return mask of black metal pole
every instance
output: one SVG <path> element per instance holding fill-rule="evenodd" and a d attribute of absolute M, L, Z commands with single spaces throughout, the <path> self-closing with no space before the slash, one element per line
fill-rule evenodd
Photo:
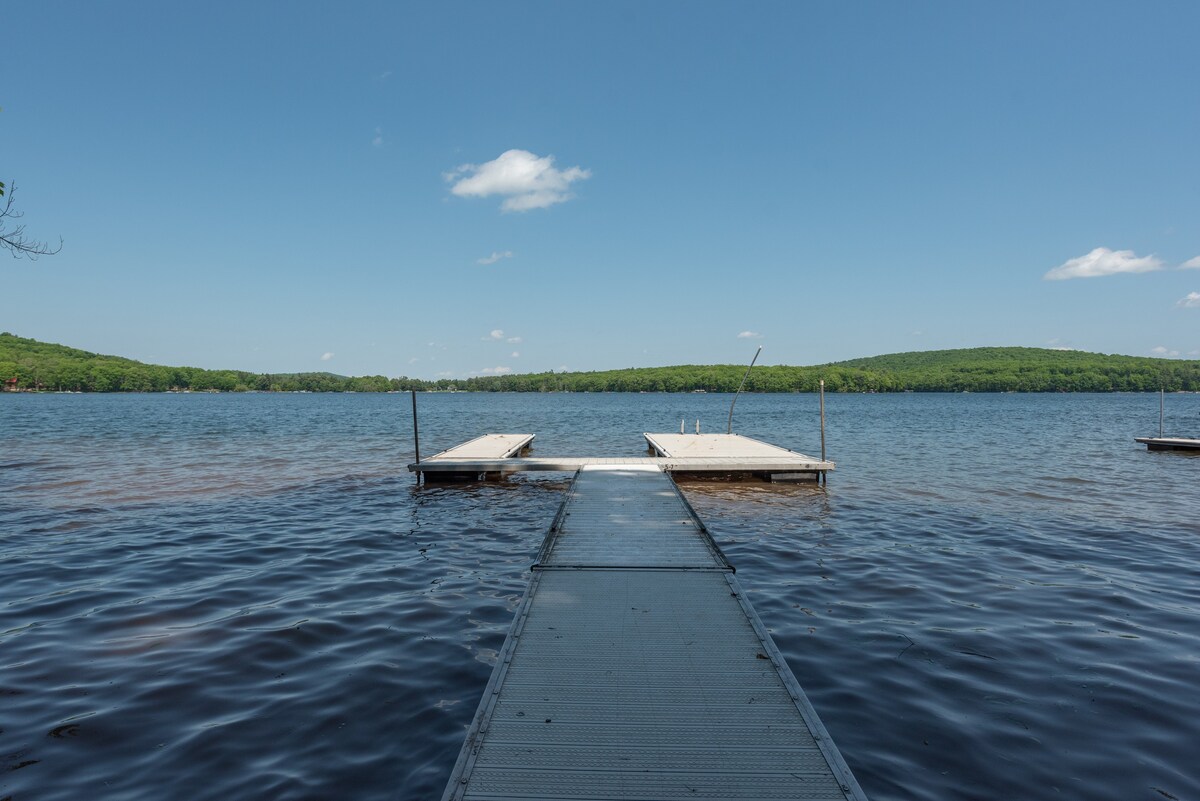
<path fill-rule="evenodd" d="M 415 389 L 411 389 L 413 421 L 414 441 L 415 457 L 416 463 L 420 464 L 419 436 L 416 395 Z M 420 472 L 416 471 L 416 477 L 419 483 L 420 477 Z"/>
<path fill-rule="evenodd" d="M 824 402 L 824 391 L 825 383 L 823 379 L 820 380 L 820 424 L 821 446 L 821 458 L 822 462 L 826 461 L 825 419 Z M 824 471 L 821 473 L 822 483 L 827 482 L 827 475 Z"/>

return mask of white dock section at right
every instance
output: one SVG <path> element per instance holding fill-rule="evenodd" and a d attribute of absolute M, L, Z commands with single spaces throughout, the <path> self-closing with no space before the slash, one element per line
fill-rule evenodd
<path fill-rule="evenodd" d="M 698 459 L 703 458 L 733 458 L 756 459 L 767 461 L 792 460 L 810 463 L 816 461 L 810 457 L 755 439 L 736 434 L 695 434 L 645 433 L 644 436 L 651 448 L 659 455 L 664 457 Z"/>
<path fill-rule="evenodd" d="M 657 799 L 853 799 L 863 801 L 864 795 L 740 587 L 727 561 L 672 481 L 659 467 L 643 464 L 583 467 L 576 475 L 549 534 L 447 786 L 444 801 L 547 799 L 583 801 L 653 801 Z"/>

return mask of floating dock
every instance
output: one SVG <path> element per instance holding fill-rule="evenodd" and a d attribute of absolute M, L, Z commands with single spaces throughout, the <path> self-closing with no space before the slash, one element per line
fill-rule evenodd
<path fill-rule="evenodd" d="M 817 481 L 836 467 L 834 463 L 736 434 L 655 434 L 644 435 L 651 457 L 523 457 L 535 437 L 531 434 L 488 434 L 409 465 L 408 469 L 419 474 L 428 482 L 470 481 L 501 477 L 510 473 L 530 471 L 574 472 L 585 466 L 609 466 L 635 464 L 685 476 L 734 478 L 755 477 L 771 481 Z"/>
<path fill-rule="evenodd" d="M 1171 437 L 1139 437 L 1134 440 L 1147 445 L 1148 450 L 1165 450 L 1200 451 L 1200 439 L 1179 438 Z"/>
<path fill-rule="evenodd" d="M 552 799 L 583 801 L 651 801 L 655 799 L 866 799 L 736 579 L 732 567 L 663 468 L 643 459 L 624 464 L 588 464 L 578 470 L 540 551 L 529 583 L 446 788 L 444 801 Z"/>

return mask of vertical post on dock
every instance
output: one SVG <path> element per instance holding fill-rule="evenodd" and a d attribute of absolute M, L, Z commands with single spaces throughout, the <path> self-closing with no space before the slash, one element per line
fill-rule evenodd
<path fill-rule="evenodd" d="M 822 378 L 819 383 L 820 389 L 820 425 L 821 447 L 821 462 L 826 461 L 825 419 L 824 402 L 824 391 L 825 383 Z M 821 476 L 823 484 L 827 480 L 825 472 L 822 472 Z"/>
<path fill-rule="evenodd" d="M 1164 435 L 1164 405 L 1165 387 L 1160 385 L 1160 417 L 1159 438 L 1161 439 Z"/>
<path fill-rule="evenodd" d="M 419 441 L 419 435 L 417 411 L 417 405 L 415 389 L 410 390 L 412 401 L 413 424 L 414 436 L 415 462 L 419 464 L 420 460 Z M 416 477 L 419 484 L 420 481 L 420 471 L 416 471 Z"/>

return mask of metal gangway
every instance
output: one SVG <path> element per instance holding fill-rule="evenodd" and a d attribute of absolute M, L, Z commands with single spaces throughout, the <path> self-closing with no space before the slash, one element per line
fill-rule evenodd
<path fill-rule="evenodd" d="M 583 466 L 577 473 L 540 551 L 532 576 L 449 781 L 443 800 L 573 799 L 580 801 L 675 799 L 856 799 L 866 801 L 863 793 L 742 590 L 731 566 L 663 468 L 643 463 Z"/>

